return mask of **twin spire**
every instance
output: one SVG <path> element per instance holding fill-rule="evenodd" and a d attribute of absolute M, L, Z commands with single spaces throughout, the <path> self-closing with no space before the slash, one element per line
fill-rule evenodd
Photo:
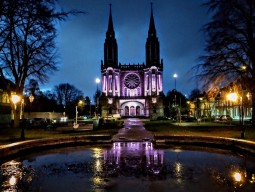
<path fill-rule="evenodd" d="M 118 47 L 116 39 L 113 25 L 112 14 L 111 3 L 110 6 L 110 11 L 108 24 L 108 28 L 106 33 L 106 37 L 104 45 L 104 64 L 102 64 L 102 68 L 107 67 L 112 67 L 117 68 L 118 66 Z M 153 10 L 152 3 L 151 4 L 151 10 L 149 27 L 148 31 L 148 35 L 145 47 L 146 49 L 146 56 L 145 54 L 146 60 L 146 65 L 147 67 L 156 66 L 161 66 L 159 57 L 160 57 L 159 43 L 158 39 L 156 35 L 156 30 L 154 20 Z"/>
<path fill-rule="evenodd" d="M 110 4 L 110 11 L 108 25 L 108 29 L 106 33 L 106 36 L 107 38 L 110 37 L 114 38 L 115 37 L 114 26 L 113 28 L 112 14 L 112 10 L 111 8 L 112 4 Z M 154 20 L 153 10 L 153 6 L 152 6 L 153 4 L 151 3 L 151 10 L 150 21 L 148 33 L 148 36 L 156 36 L 156 30 Z"/>

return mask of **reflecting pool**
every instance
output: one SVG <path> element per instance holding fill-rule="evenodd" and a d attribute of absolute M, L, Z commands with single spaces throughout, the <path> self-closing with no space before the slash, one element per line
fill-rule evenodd
<path fill-rule="evenodd" d="M 255 161 L 254 157 L 249 157 L 220 150 L 205 148 L 166 148 L 162 149 L 154 148 L 151 142 L 115 142 L 111 147 L 84 146 L 53 149 L 23 156 L 19 158 L 13 159 L 0 165 L 0 191 L 28 191 L 45 192 L 56 191 L 67 192 L 71 191 L 75 192 L 94 191 L 98 192 L 107 191 L 135 192 L 150 191 L 177 191 L 175 192 L 198 191 L 214 192 L 217 191 L 254 191 L 255 187 Z"/>

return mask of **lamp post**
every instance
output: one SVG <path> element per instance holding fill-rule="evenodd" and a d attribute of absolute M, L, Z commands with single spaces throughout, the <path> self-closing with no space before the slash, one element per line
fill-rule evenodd
<path fill-rule="evenodd" d="M 176 119 L 180 121 L 181 122 L 180 116 L 181 118 L 179 107 L 177 110 L 177 106 L 176 101 L 177 100 L 176 97 L 176 80 L 178 76 L 175 72 L 173 75 L 174 81 L 174 106 L 176 114 Z"/>
<path fill-rule="evenodd" d="M 84 115 L 83 114 L 85 103 L 83 99 L 80 99 L 78 102 L 78 106 L 80 114 L 80 115 Z"/>
<path fill-rule="evenodd" d="M 176 73 L 173 75 L 174 81 L 175 89 L 176 91 L 176 80 L 178 76 Z"/>
<path fill-rule="evenodd" d="M 89 100 L 90 110 L 90 118 L 91 116 L 91 100 Z"/>
<path fill-rule="evenodd" d="M 176 80 L 178 76 L 176 73 L 173 75 L 174 81 L 174 88 L 175 96 L 174 94 L 175 100 L 174 104 L 176 107 Z"/>
<path fill-rule="evenodd" d="M 84 101 L 81 99 L 80 99 L 75 107 L 75 120 L 73 126 L 74 129 L 77 129 L 79 127 L 78 120 L 78 116 L 79 110 L 78 112 L 78 107 L 82 108 L 84 105 Z"/>
<path fill-rule="evenodd" d="M 21 102 L 21 106 L 20 115 L 20 119 L 23 119 L 24 117 L 24 108 L 25 102 L 24 104 L 24 99 L 22 99 Z"/>
<path fill-rule="evenodd" d="M 97 93 L 98 91 L 98 84 L 100 83 L 100 79 L 98 78 L 97 77 L 95 81 L 97 85 Z"/>
<path fill-rule="evenodd" d="M 77 123 L 78 113 L 78 107 L 76 104 L 75 109 L 75 120 L 73 126 L 74 129 L 77 129 L 79 126 L 78 121 Z"/>
<path fill-rule="evenodd" d="M 75 113 L 76 111 L 75 116 L 75 124 L 77 125 L 78 111 L 78 106 L 75 107 Z"/>
<path fill-rule="evenodd" d="M 241 138 L 245 138 L 245 129 L 244 122 L 243 117 L 244 119 L 243 104 L 243 98 L 244 97 L 240 96 L 240 105 L 241 109 L 240 111 L 241 115 L 240 116 L 241 120 L 240 118 L 241 126 Z M 238 96 L 237 93 L 231 93 L 227 95 L 227 99 L 233 102 L 236 102 L 238 100 Z"/>
<path fill-rule="evenodd" d="M 99 95 L 98 90 L 99 92 L 98 87 L 99 82 L 100 84 L 100 79 L 98 78 L 97 77 L 95 81 L 97 86 L 96 97 L 96 115 L 97 117 L 98 109 L 98 99 Z"/>

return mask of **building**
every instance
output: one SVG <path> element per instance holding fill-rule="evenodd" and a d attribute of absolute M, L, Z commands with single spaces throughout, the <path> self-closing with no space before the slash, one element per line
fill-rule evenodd
<path fill-rule="evenodd" d="M 234 88 L 226 87 L 222 88 L 214 98 L 212 97 L 210 98 L 211 108 L 211 112 L 213 116 L 219 116 L 226 115 L 230 116 L 233 120 L 246 121 L 251 119 L 252 117 L 252 100 L 250 92 L 247 90 L 243 90 L 241 85 L 239 83 L 235 83 Z M 229 96 L 235 93 L 236 97 L 235 99 L 234 99 Z"/>
<path fill-rule="evenodd" d="M 146 60 L 145 63 L 137 64 L 124 64 L 118 63 L 118 46 L 115 34 L 113 23 L 111 5 L 110 7 L 110 12 L 109 16 L 108 27 L 104 44 L 104 61 L 101 61 L 102 95 L 100 99 L 101 112 L 103 117 L 113 114 L 119 114 L 124 117 L 145 117 L 156 118 L 164 115 L 163 104 L 163 61 L 160 57 L 160 49 L 154 21 L 153 9 L 151 5 L 150 23 L 149 24 L 148 35 L 145 46 L 145 56 Z M 144 53 L 143 49 L 140 53 Z"/>
<path fill-rule="evenodd" d="M 11 104 L 7 91 L 7 86 L 9 86 L 11 90 L 14 90 L 14 86 L 12 82 L 8 80 L 3 80 L 1 77 L 0 80 L 0 125 L 3 126 L 8 125 L 8 127 L 11 123 L 12 118 L 13 120 L 13 112 L 11 108 Z M 11 94 L 15 94 L 15 92 L 11 91 Z M 7 83 L 9 85 L 6 85 L 6 81 Z"/>
<path fill-rule="evenodd" d="M 243 90 L 241 85 L 236 81 L 232 86 L 228 86 L 221 88 L 215 88 L 210 90 L 205 93 L 199 95 L 191 101 L 188 102 L 190 113 L 196 117 L 197 119 L 201 118 L 206 117 L 213 120 L 219 120 L 220 117 L 228 117 L 233 120 L 242 122 L 246 121 L 250 121 L 252 118 L 252 97 L 251 93 L 247 90 Z M 231 98 L 231 95 L 235 95 L 235 98 Z"/>

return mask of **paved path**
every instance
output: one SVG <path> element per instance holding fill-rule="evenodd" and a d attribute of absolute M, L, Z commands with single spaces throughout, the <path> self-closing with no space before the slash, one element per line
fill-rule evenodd
<path fill-rule="evenodd" d="M 151 140 L 153 139 L 153 135 L 147 131 L 146 130 L 143 125 L 145 124 L 140 120 L 137 118 L 129 118 L 131 119 L 127 119 L 124 123 L 124 127 L 121 129 L 119 131 L 116 135 L 113 136 L 113 141 L 140 141 Z"/>

